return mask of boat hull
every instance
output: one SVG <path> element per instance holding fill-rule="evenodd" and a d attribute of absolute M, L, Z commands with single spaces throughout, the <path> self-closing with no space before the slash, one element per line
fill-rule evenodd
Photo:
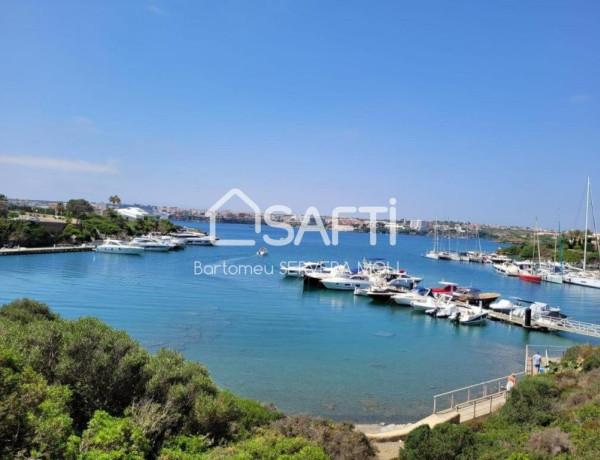
<path fill-rule="evenodd" d="M 133 255 L 140 255 L 144 252 L 144 248 L 110 247 L 106 247 L 104 248 L 99 246 L 93 250 L 100 253 L 114 254 Z"/>
<path fill-rule="evenodd" d="M 539 283 L 541 283 L 542 279 L 542 277 L 541 276 L 529 274 L 524 274 L 522 273 L 518 275 L 519 279 L 530 282 Z"/>

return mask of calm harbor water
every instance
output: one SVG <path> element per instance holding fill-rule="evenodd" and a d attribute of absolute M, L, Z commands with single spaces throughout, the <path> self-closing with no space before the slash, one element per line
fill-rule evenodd
<path fill-rule="evenodd" d="M 94 316 L 128 332 L 152 352 L 163 345 L 180 350 L 187 358 L 204 362 L 220 385 L 245 396 L 273 402 L 285 412 L 305 412 L 358 422 L 407 422 L 431 412 L 432 395 L 522 369 L 524 344 L 569 344 L 586 340 L 574 336 L 533 332 L 491 321 L 484 327 L 465 327 L 412 312 L 410 308 L 381 305 L 351 293 L 303 288 L 302 281 L 284 278 L 276 272 L 282 260 L 347 260 L 353 266 L 366 257 L 382 257 L 424 278 L 422 285 L 433 286 L 443 279 L 489 291 L 560 305 L 564 312 L 580 320 L 600 323 L 600 291 L 576 286 L 545 284 L 537 285 L 497 275 L 490 265 L 435 261 L 420 256 L 433 245 L 429 237 L 399 236 L 396 247 L 389 246 L 387 236 L 378 234 L 379 244 L 371 248 L 368 234 L 343 233 L 338 246 L 325 247 L 318 234 L 305 234 L 301 246 L 272 247 L 267 258 L 256 257 L 257 247 L 188 247 L 183 252 L 147 253 L 140 257 L 87 253 L 0 257 L 0 304 L 24 296 L 44 301 L 64 317 Z M 194 274 L 194 262 L 206 265 L 263 264 L 274 269 L 275 275 L 248 276 L 219 273 L 211 276 Z M 220 237 L 260 239 L 248 225 L 219 225 Z M 474 240 L 459 240 L 460 250 L 476 249 Z M 498 243 L 482 241 L 483 250 L 496 250 Z M 279 236 L 277 229 L 267 230 L 273 236 Z"/>

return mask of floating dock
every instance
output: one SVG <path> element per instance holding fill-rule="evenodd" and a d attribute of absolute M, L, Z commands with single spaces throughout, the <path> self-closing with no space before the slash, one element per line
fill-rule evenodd
<path fill-rule="evenodd" d="M 21 255 L 50 254 L 59 253 L 89 252 L 93 250 L 95 246 L 89 245 L 81 245 L 83 246 L 53 247 L 25 248 L 7 249 L 0 249 L 0 256 Z"/>
<path fill-rule="evenodd" d="M 574 320 L 570 318 L 564 318 L 544 317 L 537 320 L 531 319 L 530 325 L 526 325 L 525 318 L 510 315 L 492 311 L 488 311 L 488 316 L 490 319 L 520 326 L 529 329 L 544 332 L 551 332 L 562 331 L 596 338 L 600 338 L 600 325 L 592 323 L 587 323 Z"/>

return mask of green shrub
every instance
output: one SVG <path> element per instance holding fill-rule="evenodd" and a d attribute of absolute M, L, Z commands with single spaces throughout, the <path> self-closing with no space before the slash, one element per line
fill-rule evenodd
<path fill-rule="evenodd" d="M 72 429 L 72 420 L 68 412 L 68 404 L 71 394 L 69 388 L 58 385 L 48 385 L 44 378 L 30 368 L 16 351 L 7 349 L 0 349 L 0 458 L 13 458 L 17 457 L 28 458 L 73 458 L 74 449 L 71 441 Z"/>
<path fill-rule="evenodd" d="M 149 355 L 137 342 L 133 340 L 123 331 L 118 331 L 96 319 L 90 318 L 82 318 L 76 321 L 63 321 L 63 338 L 57 363 L 54 367 L 56 382 L 70 386 L 73 390 L 73 398 L 72 413 L 77 427 L 83 427 L 96 410 L 104 410 L 113 414 L 120 414 L 137 397 L 141 397 L 148 377 L 146 370 Z"/>
<path fill-rule="evenodd" d="M 97 411 L 89 423 L 87 429 L 83 432 L 80 447 L 82 460 L 109 459 L 138 460 L 143 460 L 150 449 L 150 445 L 141 428 L 137 427 L 129 418 L 123 418 L 113 417 L 103 411 Z"/>
<path fill-rule="evenodd" d="M 206 453 L 211 444 L 204 436 L 196 436 L 192 437 L 188 436 L 177 436 L 168 440 L 163 446 L 158 456 L 159 460 L 197 460 L 203 456 L 202 454 Z"/>
<path fill-rule="evenodd" d="M 329 456 L 318 446 L 301 437 L 297 437 L 287 438 L 269 431 L 265 431 L 260 435 L 245 441 L 240 442 L 229 447 L 214 449 L 206 458 L 210 460 L 321 460 L 328 460 Z"/>
<path fill-rule="evenodd" d="M 435 460 L 458 459 L 473 459 L 477 458 L 476 451 L 476 441 L 475 434 L 467 426 L 443 423 L 436 426 L 432 429 L 427 425 L 423 425 L 410 432 L 407 437 L 404 444 L 404 449 L 401 449 L 399 456 L 402 460 Z"/>
<path fill-rule="evenodd" d="M 500 415 L 511 422 L 523 424 L 546 426 L 552 422 L 556 417 L 554 405 L 558 398 L 559 392 L 551 375 L 537 375 L 527 377 L 520 381 L 518 386 L 513 389 L 506 403 L 500 411 Z"/>
<path fill-rule="evenodd" d="M 42 303 L 26 298 L 16 300 L 4 305 L 0 309 L 0 318 L 2 318 L 18 322 L 24 325 L 36 321 L 54 321 L 58 319 L 58 315 L 52 312 L 48 306 Z"/>
<path fill-rule="evenodd" d="M 600 355 L 599 357 L 597 353 L 593 355 L 588 357 L 583 361 L 582 365 L 582 369 L 584 372 L 588 372 L 593 369 L 600 368 Z"/>

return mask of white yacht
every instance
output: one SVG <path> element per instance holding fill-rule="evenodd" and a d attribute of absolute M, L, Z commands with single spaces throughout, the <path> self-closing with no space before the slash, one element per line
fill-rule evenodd
<path fill-rule="evenodd" d="M 136 237 L 131 241 L 131 245 L 141 247 L 144 251 L 162 252 L 166 252 L 171 250 L 171 246 L 166 243 L 160 242 L 154 239 L 145 237 Z"/>
<path fill-rule="evenodd" d="M 266 247 L 262 247 L 257 251 L 257 255 L 261 257 L 268 255 L 268 249 Z"/>
<path fill-rule="evenodd" d="M 391 296 L 397 305 L 411 306 L 411 302 L 414 300 L 422 300 L 428 296 L 430 292 L 430 290 L 422 288 L 418 288 L 410 291 L 406 293 L 402 293 Z"/>
<path fill-rule="evenodd" d="M 150 233 L 145 237 L 151 238 L 163 243 L 167 244 L 174 250 L 180 249 L 184 249 L 186 244 L 185 240 L 171 236 L 167 235 L 163 235 L 157 232 Z"/>
<path fill-rule="evenodd" d="M 104 241 L 101 245 L 97 246 L 94 250 L 98 252 L 109 253 L 123 254 L 132 255 L 138 255 L 143 254 L 144 250 L 141 246 L 136 246 L 117 240 L 111 240 L 109 239 Z"/>
<path fill-rule="evenodd" d="M 370 287 L 371 283 L 371 279 L 368 275 L 362 274 L 353 274 L 355 275 L 344 276 L 340 276 L 325 278 L 321 282 L 326 288 L 334 290 L 354 291 L 357 287 L 361 289 L 366 289 Z"/>

